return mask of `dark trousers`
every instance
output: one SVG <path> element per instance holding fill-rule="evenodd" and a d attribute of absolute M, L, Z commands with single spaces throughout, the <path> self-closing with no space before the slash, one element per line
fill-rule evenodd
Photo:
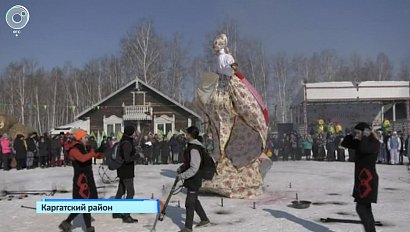
<path fill-rule="evenodd" d="M 405 152 L 404 151 L 400 151 L 399 156 L 399 164 L 403 164 L 403 160 L 404 158 L 403 157 Z"/>
<path fill-rule="evenodd" d="M 199 200 L 198 199 L 198 191 L 193 191 L 188 189 L 187 193 L 186 202 L 185 200 L 186 213 L 185 228 L 192 229 L 193 224 L 194 212 L 195 211 L 198 215 L 199 216 L 201 221 L 203 221 L 208 220 L 207 216 Z"/>
<path fill-rule="evenodd" d="M 40 165 L 43 166 L 47 166 L 48 161 L 48 157 L 46 156 L 39 156 L 40 160 Z"/>
<path fill-rule="evenodd" d="M 89 213 L 83 213 L 82 216 L 83 214 L 84 223 L 85 221 L 86 228 L 90 228 L 91 226 L 91 214 Z M 73 221 L 75 217 L 79 215 L 79 213 L 71 213 L 66 220 L 69 224 L 70 223 Z"/>
<path fill-rule="evenodd" d="M 373 216 L 371 207 L 371 203 L 357 203 L 356 206 L 356 211 L 358 214 L 360 218 L 366 232 L 374 232 L 376 231 L 375 226 L 375 221 Z"/>
<path fill-rule="evenodd" d="M 118 187 L 117 192 L 115 198 L 120 200 L 125 193 L 126 191 L 126 199 L 132 199 L 135 193 L 134 189 L 134 185 L 133 178 L 122 179 L 120 178 Z M 123 214 L 124 216 L 128 216 L 131 214 L 127 213 L 129 214 Z"/>
<path fill-rule="evenodd" d="M 6 170 L 10 170 L 11 154 L 9 153 L 7 154 L 2 154 L 2 159 L 3 169 Z"/>
<path fill-rule="evenodd" d="M 304 155 L 306 156 L 306 160 L 310 160 L 311 158 L 311 150 L 309 149 L 304 149 Z"/>
<path fill-rule="evenodd" d="M 343 161 L 344 163 L 345 159 L 345 150 L 342 148 L 338 148 L 337 151 L 337 161 Z"/>
<path fill-rule="evenodd" d="M 24 158 L 20 158 L 16 159 L 17 164 L 16 165 L 16 169 L 19 170 L 25 168 L 26 168 L 26 159 Z"/>
<path fill-rule="evenodd" d="M 327 160 L 330 161 L 334 161 L 335 159 L 335 150 L 333 149 L 328 149 L 327 154 Z"/>

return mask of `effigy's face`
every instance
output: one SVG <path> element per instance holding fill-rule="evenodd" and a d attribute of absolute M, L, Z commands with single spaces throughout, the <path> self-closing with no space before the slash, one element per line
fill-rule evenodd
<path fill-rule="evenodd" d="M 217 52 L 223 49 L 226 45 L 223 39 L 221 38 L 216 38 L 213 43 L 213 47 L 212 47 L 215 52 Z"/>
<path fill-rule="evenodd" d="M 5 128 L 6 124 L 6 120 L 7 120 L 5 116 L 1 115 L 0 116 L 0 130 L 4 128 Z"/>

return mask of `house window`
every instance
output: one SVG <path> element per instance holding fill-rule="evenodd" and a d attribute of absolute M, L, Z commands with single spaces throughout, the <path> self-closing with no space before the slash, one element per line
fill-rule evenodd
<path fill-rule="evenodd" d="M 113 124 L 108 124 L 107 127 L 107 134 L 108 136 L 112 136 L 115 135 L 114 132 Z"/>
<path fill-rule="evenodd" d="M 110 136 L 115 136 L 119 133 L 117 132 L 121 132 L 122 126 L 122 124 L 120 123 L 116 123 L 114 124 L 107 124 L 107 135 Z"/>
<path fill-rule="evenodd" d="M 120 118 L 114 115 L 110 115 L 112 116 L 106 118 L 105 116 L 103 119 L 104 129 L 107 135 L 110 136 L 116 136 L 118 133 L 119 132 L 123 130 L 123 122 L 122 118 Z"/>
<path fill-rule="evenodd" d="M 154 120 L 155 129 L 154 133 L 162 133 L 166 135 L 170 132 L 173 133 L 175 129 L 175 116 L 169 117 L 165 115 L 161 115 L 160 117 L 155 117 Z"/>

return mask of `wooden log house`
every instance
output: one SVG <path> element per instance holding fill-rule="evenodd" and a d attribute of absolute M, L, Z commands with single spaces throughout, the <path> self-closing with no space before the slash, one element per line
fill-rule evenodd
<path fill-rule="evenodd" d="M 163 93 L 139 79 L 135 79 L 84 111 L 75 117 L 83 120 L 90 119 L 90 133 L 104 132 L 109 136 L 114 135 L 123 130 L 126 125 L 134 125 L 137 130 L 141 132 L 144 128 L 144 134 L 147 134 L 148 132 L 169 134 L 168 132 L 174 133 L 183 130 L 192 125 L 198 125 L 201 119 L 199 115 L 176 101 L 167 96 Z"/>

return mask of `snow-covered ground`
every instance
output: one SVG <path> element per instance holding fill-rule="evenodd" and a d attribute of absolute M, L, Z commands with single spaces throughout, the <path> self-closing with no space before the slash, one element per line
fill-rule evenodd
<path fill-rule="evenodd" d="M 256 199 L 244 200 L 223 198 L 223 207 L 221 207 L 221 196 L 200 196 L 201 201 L 212 223 L 211 226 L 193 230 L 202 232 L 215 231 L 250 231 L 254 232 L 263 231 L 323 231 L 363 231 L 362 226 L 357 224 L 325 223 L 318 222 L 321 217 L 332 217 L 354 219 L 358 218 L 355 212 L 355 205 L 351 196 L 353 180 L 354 163 L 302 161 L 275 162 L 265 179 L 264 186 L 265 190 L 264 194 Z M 376 220 L 380 220 L 385 226 L 377 227 L 377 231 L 410 231 L 410 174 L 406 166 L 378 165 L 377 169 L 380 177 L 378 204 L 373 204 L 373 210 Z M 57 225 L 68 215 L 64 214 L 36 214 L 34 210 L 21 208 L 22 205 L 34 207 L 36 202 L 45 196 L 30 196 L 24 199 L 4 200 L 0 201 L 0 231 L 42 232 L 47 231 L 58 231 Z M 55 167 L 57 168 L 26 170 L 20 171 L 12 170 L 7 172 L 0 169 L 0 190 L 17 190 L 50 189 L 54 187 L 65 190 L 71 190 L 73 171 L 71 167 Z M 172 184 L 177 165 L 161 165 L 149 166 L 137 165 L 135 182 L 136 198 L 149 198 L 153 193 L 155 198 L 164 199 Z M 108 214 L 93 214 L 94 220 L 93 224 L 98 232 L 129 231 L 150 231 L 156 216 L 151 214 L 140 215 L 132 214 L 140 222 L 132 224 L 124 224 L 118 219 L 114 219 Z M 184 226 L 185 211 L 184 207 L 185 193 L 180 193 L 172 198 L 165 219 L 157 224 L 157 231 L 177 231 Z M 289 207 L 291 201 L 295 200 L 297 193 L 300 200 L 308 200 L 314 202 L 308 209 L 297 209 Z M 100 188 L 99 198 L 109 198 L 114 196 L 117 187 L 108 185 L 106 189 Z M 82 231 L 82 217 L 78 217 L 74 222 L 74 231 Z M 98 174 L 98 164 L 93 171 L 98 186 L 104 186 Z M 71 193 L 57 194 L 53 198 L 71 198 Z M 195 216 L 196 223 L 200 220 Z M 182 207 L 178 207 L 178 201 Z"/>

